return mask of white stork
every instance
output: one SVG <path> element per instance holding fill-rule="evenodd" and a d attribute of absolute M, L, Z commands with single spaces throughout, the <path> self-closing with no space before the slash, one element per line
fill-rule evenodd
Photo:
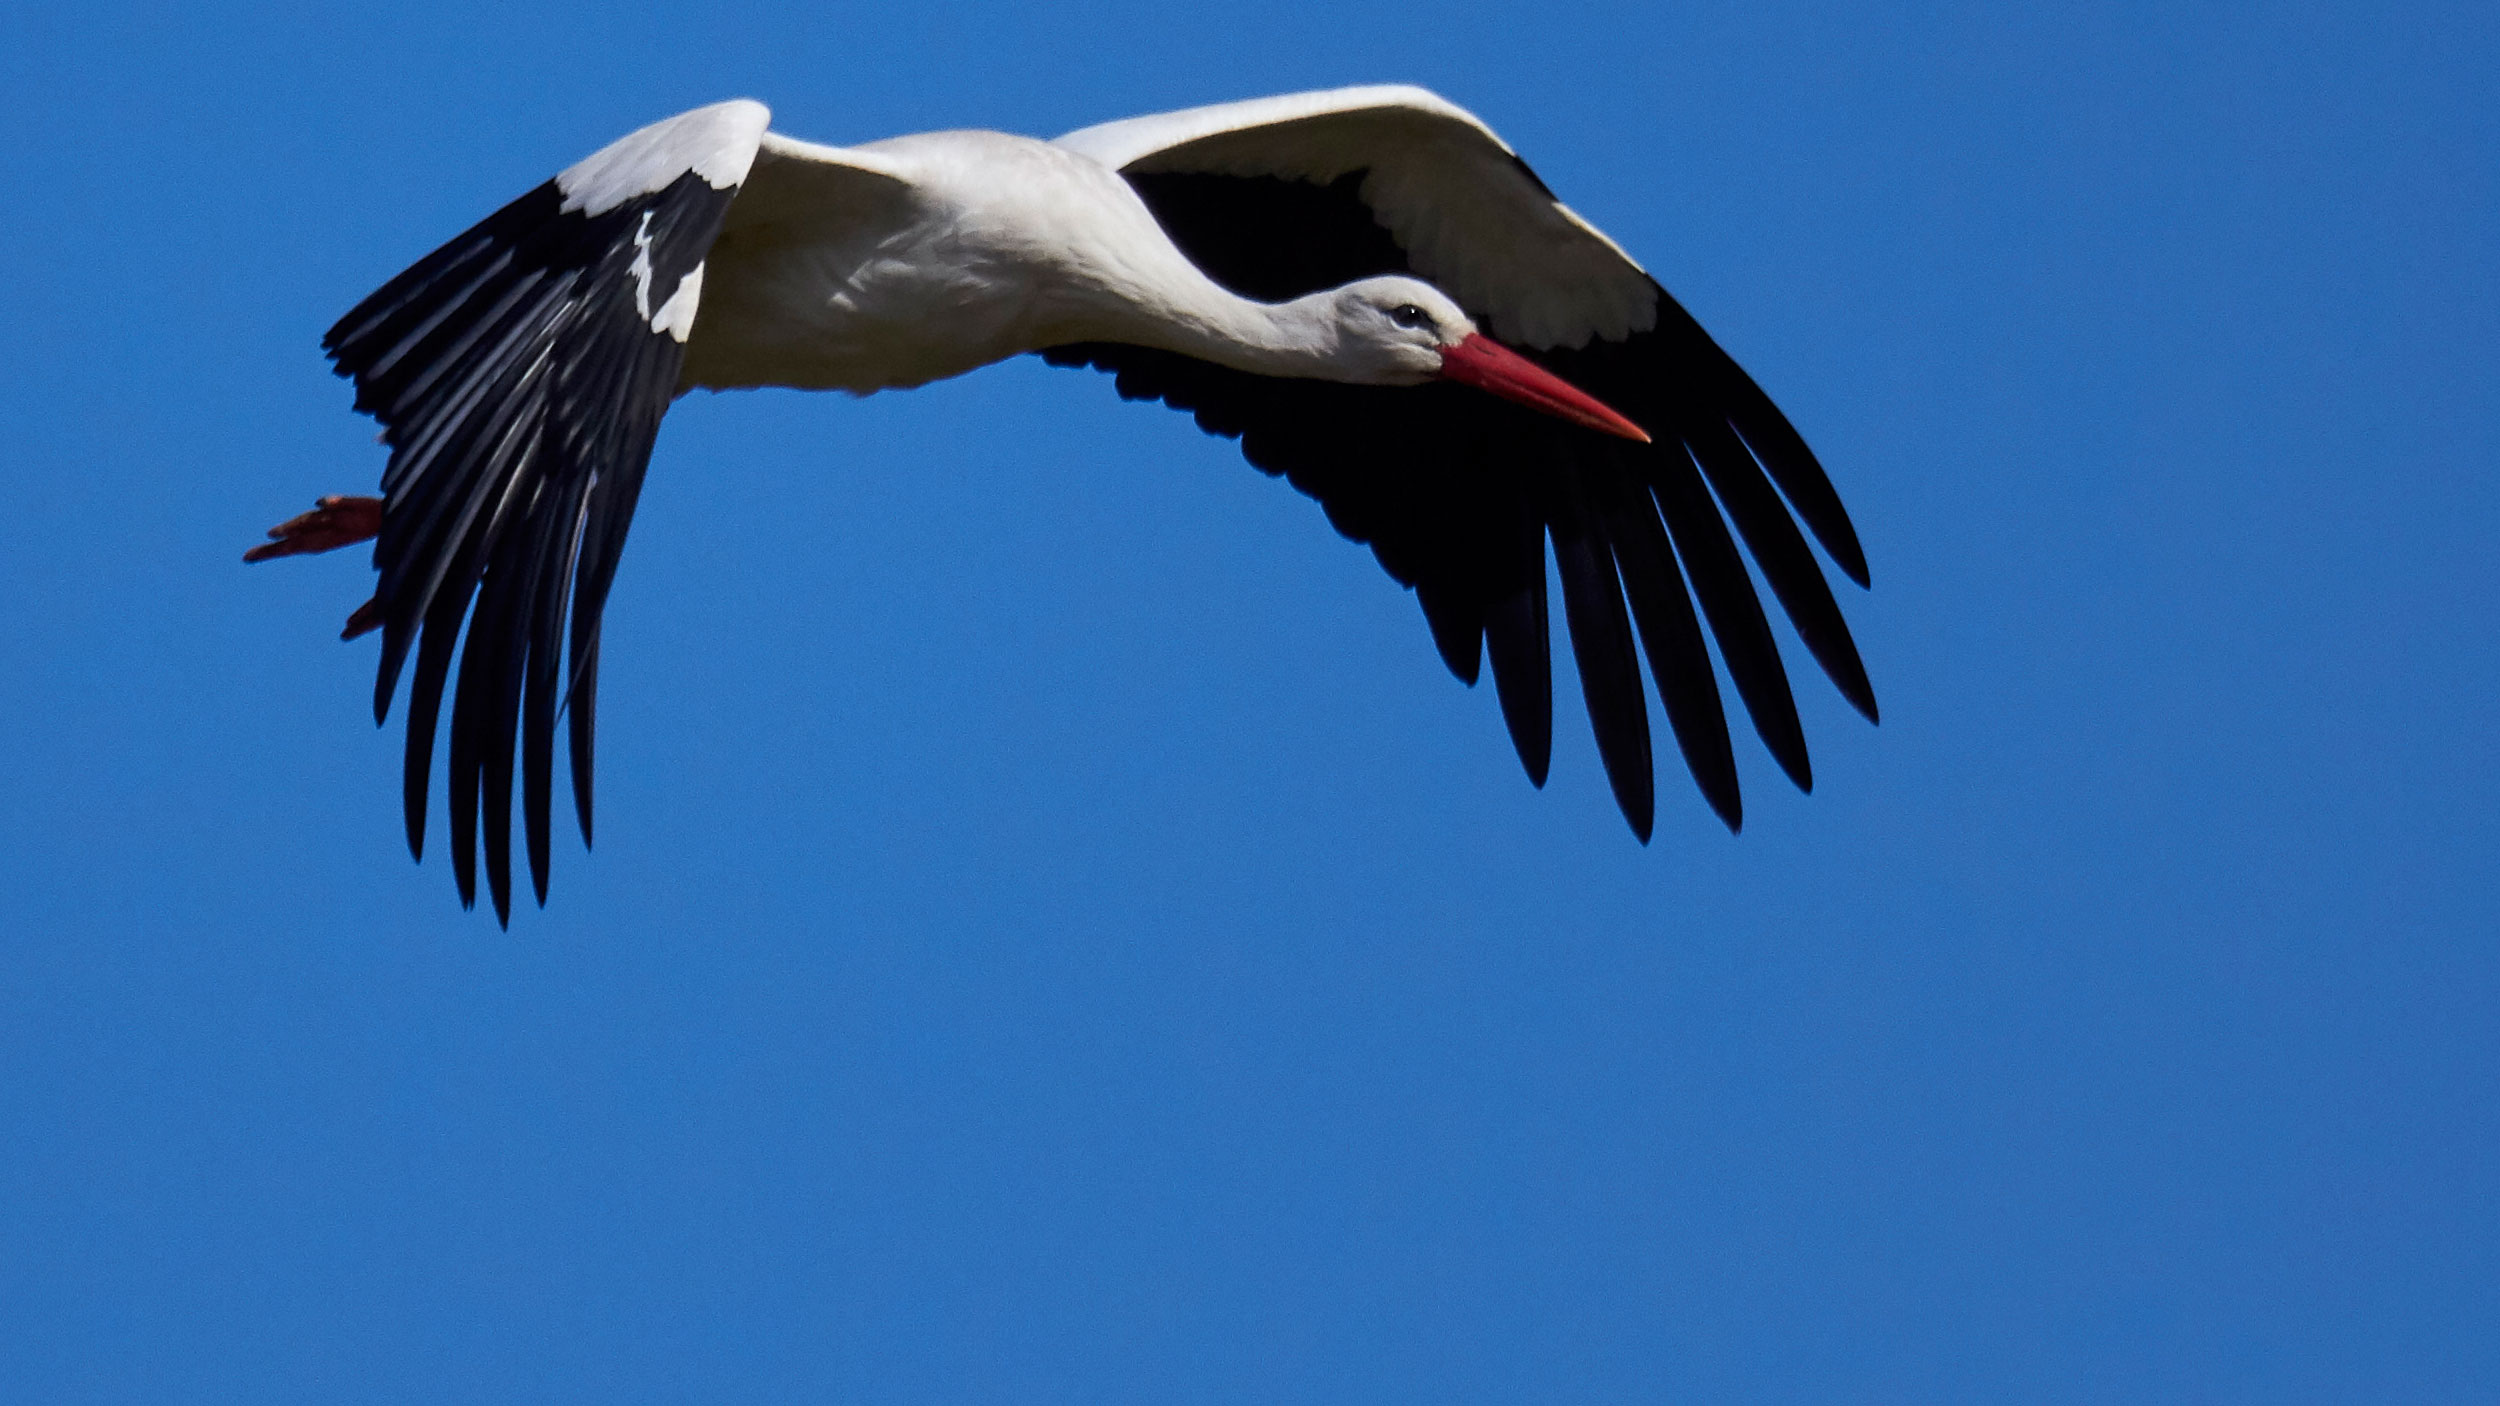
<path fill-rule="evenodd" d="M 781 136 L 751 100 L 704 107 L 628 135 L 512 202 L 380 287 L 330 330 L 323 345 L 390 447 L 380 498 L 335 496 L 272 532 L 253 560 L 377 539 L 378 588 L 346 632 L 383 631 L 374 710 L 381 721 L 413 647 L 404 775 L 406 835 L 421 857 L 433 741 L 464 618 L 447 758 L 452 864 L 463 904 L 474 904 L 478 823 L 497 918 L 508 922 L 516 737 L 531 878 L 546 901 L 555 718 L 567 707 L 573 798 L 588 843 L 600 619 L 662 414 L 687 389 L 783 386 L 869 393 L 947 378 L 1022 352 L 1113 372 L 1124 398 L 1164 400 L 1310 496 L 1419 600 L 1442 660 L 1470 685 L 1487 655 L 1510 736 L 1533 784 L 1544 783 L 1552 731 L 1545 545 L 1550 540 L 1592 727 L 1616 801 L 1644 843 L 1653 823 L 1652 759 L 1634 623 L 1682 753 L 1705 799 L 1732 830 L 1742 820 L 1737 777 L 1702 621 L 1768 750 L 1800 788 L 1810 788 L 1807 753 L 1782 662 L 1729 523 L 1839 692 L 1872 721 L 1877 707 L 1853 641 L 1797 520 L 1859 586 L 1868 570 L 1847 513 L 1810 449 L 1765 394 L 1637 263 L 1567 208 L 1483 122 L 1428 91 L 1384 85 L 1276 97 L 1111 122 L 1047 141 L 990 132 L 934 132 L 841 149 Z"/>

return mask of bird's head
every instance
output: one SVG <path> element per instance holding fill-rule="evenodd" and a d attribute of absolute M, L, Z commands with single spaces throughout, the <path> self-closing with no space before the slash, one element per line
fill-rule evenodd
<path fill-rule="evenodd" d="M 1627 439 L 1648 443 L 1651 437 L 1632 421 L 1533 362 L 1486 336 L 1454 301 L 1431 285 L 1412 278 L 1390 276 L 1361 280 L 1329 293 L 1337 332 L 1336 363 L 1348 380 L 1365 384 L 1416 385 L 1439 379 L 1470 385 L 1558 418 Z"/>

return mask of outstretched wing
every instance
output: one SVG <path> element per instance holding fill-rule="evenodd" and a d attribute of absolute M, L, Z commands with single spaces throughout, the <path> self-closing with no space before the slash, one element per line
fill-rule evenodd
<path fill-rule="evenodd" d="M 1390 576 L 1415 590 L 1445 663 L 1470 685 L 1489 654 L 1505 721 L 1531 780 L 1542 785 L 1550 756 L 1551 698 L 1545 555 L 1549 540 L 1592 725 L 1615 797 L 1637 835 L 1649 837 L 1654 799 L 1642 652 L 1686 762 L 1708 802 L 1732 829 L 1741 824 L 1741 796 L 1703 623 L 1769 751 L 1801 789 L 1812 785 L 1807 751 L 1780 653 L 1735 541 L 1740 536 L 1818 664 L 1870 721 L 1877 707 L 1855 645 L 1797 518 L 1851 580 L 1868 582 L 1856 532 L 1822 468 L 1783 413 L 1670 296 L 1611 241 L 1559 202 L 1516 155 L 1474 116 L 1419 88 L 1372 87 L 1285 96 L 1115 122 L 1058 139 L 1122 171 L 1181 249 L 1212 277 L 1246 296 L 1277 301 L 1382 273 L 1412 273 L 1448 291 L 1486 331 L 1642 424 L 1656 442 L 1639 446 L 1555 421 L 1462 387 L 1377 388 L 1259 377 L 1162 351 L 1111 343 L 1052 348 L 1049 360 L 1116 371 L 1120 393 L 1193 411 L 1204 429 L 1242 439 L 1245 458 L 1318 499 L 1342 534 L 1370 545 Z"/>
<path fill-rule="evenodd" d="M 374 709 L 382 720 L 412 649 L 417 660 L 408 702 L 404 797 L 409 846 L 421 855 L 434 736 L 464 617 L 470 617 L 452 701 L 448 777 L 452 864 L 464 903 L 474 903 L 477 828 L 482 814 L 489 885 L 499 919 L 509 920 L 511 795 L 518 733 L 532 884 L 546 900 L 554 719 L 568 707 L 573 794 L 585 842 L 591 834 L 593 740 L 601 616 L 660 420 L 675 393 L 700 297 L 705 259 L 764 136 L 768 110 L 743 100 L 695 110 L 627 136 L 507 205 L 375 291 L 328 332 L 323 347 L 357 390 L 356 407 L 381 421 L 389 451 L 372 618 L 384 632 Z"/>

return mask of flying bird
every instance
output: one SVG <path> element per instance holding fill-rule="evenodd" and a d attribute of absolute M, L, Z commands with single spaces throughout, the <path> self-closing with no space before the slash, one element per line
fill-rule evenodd
<path fill-rule="evenodd" d="M 1807 536 L 1859 587 L 1869 576 L 1857 535 L 1825 471 L 1784 414 L 1648 272 L 1554 196 L 1513 150 L 1472 114 L 1421 88 L 1377 85 L 1274 97 L 1116 121 L 1045 141 L 989 131 L 941 131 L 840 148 L 782 136 L 752 100 L 706 106 L 629 134 L 518 198 L 385 283 L 330 329 L 322 345 L 389 447 L 379 496 L 336 495 L 272 531 L 250 561 L 373 540 L 378 585 L 345 634 L 382 633 L 374 712 L 382 722 L 411 656 L 403 785 L 407 841 L 421 859 L 435 741 L 447 690 L 450 860 L 463 905 L 474 905 L 479 845 L 497 919 L 510 920 L 512 791 L 517 771 L 532 888 L 546 902 L 556 723 L 565 718 L 575 815 L 588 844 L 601 619 L 662 415 L 686 390 L 777 386 L 865 393 L 921 385 L 1021 353 L 1112 373 L 1124 399 L 1160 399 L 1309 496 L 1418 600 L 1441 660 L 1470 686 L 1488 661 L 1508 733 L 1533 784 L 1545 783 L 1552 731 L 1547 544 L 1594 734 L 1616 802 L 1644 844 L 1653 826 L 1653 764 L 1641 653 L 1699 793 L 1732 830 L 1742 823 L 1738 777 L 1705 631 L 1767 750 L 1800 789 L 1812 780 L 1788 677 L 1737 539 L 1826 676 L 1872 722 L 1878 709 L 1859 654 Z"/>

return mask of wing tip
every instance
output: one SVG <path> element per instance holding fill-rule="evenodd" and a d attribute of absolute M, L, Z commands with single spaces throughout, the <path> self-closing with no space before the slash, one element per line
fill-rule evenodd
<path fill-rule="evenodd" d="M 1532 787 L 1541 791 L 1548 783 L 1550 771 L 1550 750 L 1539 753 L 1531 753 L 1529 742 L 1514 731 L 1512 738 L 1517 753 Z"/>

